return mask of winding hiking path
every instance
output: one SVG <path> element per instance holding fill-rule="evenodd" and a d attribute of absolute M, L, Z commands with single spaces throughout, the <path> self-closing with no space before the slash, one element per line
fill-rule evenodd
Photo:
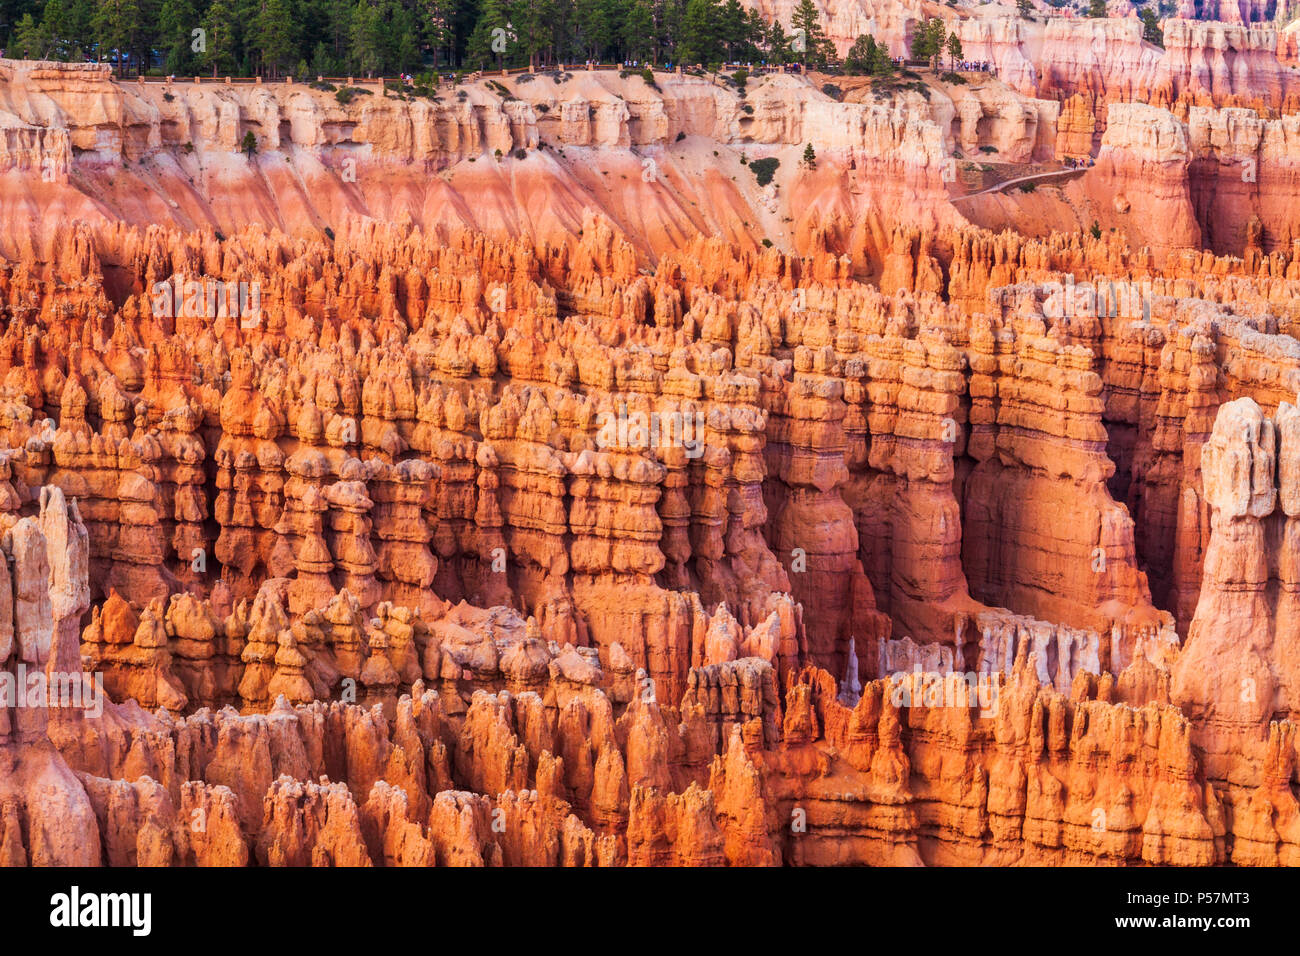
<path fill-rule="evenodd" d="M 956 202 L 995 192 L 1002 191 L 1011 186 L 1029 181 L 1057 178 L 1066 179 L 1079 176 L 1088 171 L 1091 167 L 1076 168 L 1033 174 L 1015 178 L 977 192 L 951 198 L 950 202 Z"/>

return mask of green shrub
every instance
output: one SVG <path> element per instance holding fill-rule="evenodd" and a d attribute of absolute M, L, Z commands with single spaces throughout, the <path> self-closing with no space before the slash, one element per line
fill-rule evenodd
<path fill-rule="evenodd" d="M 775 172 L 779 165 L 779 161 L 775 156 L 756 160 L 749 164 L 756 177 L 757 185 L 766 187 L 772 180 Z"/>

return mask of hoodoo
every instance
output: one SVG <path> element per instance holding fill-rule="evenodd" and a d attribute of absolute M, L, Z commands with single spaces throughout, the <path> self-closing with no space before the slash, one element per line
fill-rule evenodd
<path fill-rule="evenodd" d="M 1300 716 L 1300 99 L 1293 32 L 1240 3 L 1223 23 L 1147 3 L 1088 17 L 1077 4 L 919 4 L 887 0 L 754 4 L 735 37 L 660 28 L 596 51 L 566 36 L 493 48 L 489 6 L 472 34 L 429 32 L 394 2 L 392 47 L 270 44 L 265 16 L 234 49 L 199 50 L 163 34 L 116 56 L 48 19 L 52 0 L 10 30 L 0 77 L 0 688 L 0 863 L 13 865 L 318 866 L 1296 865 L 1296 723 Z"/>

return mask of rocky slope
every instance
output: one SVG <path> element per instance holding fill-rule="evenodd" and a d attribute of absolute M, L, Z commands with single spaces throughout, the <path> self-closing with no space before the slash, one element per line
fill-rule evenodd
<path fill-rule="evenodd" d="M 1297 861 L 1292 580 L 1300 263 L 1279 202 L 1259 219 L 1251 197 L 1287 193 L 1287 123 L 1240 107 L 1111 104 L 1094 168 L 1061 194 L 1130 218 L 1129 227 L 1037 236 L 980 229 L 948 202 L 941 166 L 953 140 L 1033 153 L 1086 139 L 1077 100 L 1062 140 L 1056 111 L 989 86 L 876 105 L 857 87 L 840 101 L 783 76 L 735 91 L 696 77 L 534 76 L 507 99 L 483 80 L 439 103 L 360 94 L 352 104 L 289 85 L 115 84 L 98 70 L 4 63 L 6 217 L 33 216 L 41 228 L 7 232 L 0 269 L 0 787 L 0 862 L 132 865 L 724 865 L 1289 864 Z M 728 186 L 723 153 L 783 158 L 768 208 L 750 178 Z M 1268 171 L 1251 195 L 1198 187 L 1247 156 Z M 757 208 L 800 215 L 781 244 L 756 242 Z M 640 178 L 641 162 L 676 150 L 665 185 Z M 253 160 L 234 152 L 248 128 L 260 142 Z M 816 168 L 798 166 L 807 139 L 817 143 Z M 596 186 L 625 165 L 627 185 Z"/>

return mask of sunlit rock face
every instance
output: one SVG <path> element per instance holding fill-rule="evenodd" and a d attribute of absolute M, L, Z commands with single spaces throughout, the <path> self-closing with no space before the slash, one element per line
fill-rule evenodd
<path fill-rule="evenodd" d="M 1121 20 L 1035 26 L 969 19 L 969 44 L 988 43 L 1000 77 L 875 97 L 867 82 L 845 77 L 838 98 L 802 76 L 753 78 L 746 91 L 691 75 L 538 74 L 505 97 L 477 79 L 428 99 L 361 95 L 351 104 L 290 84 L 117 84 L 101 69 L 0 61 L 0 218 L 0 255 L 0 861 L 17 865 L 726 865 L 1295 864 L 1300 837 L 1288 823 L 1295 775 L 1296 551 L 1300 261 L 1291 246 L 1289 90 L 1270 91 L 1259 25 L 1168 21 L 1163 54 Z M 1067 184 L 951 200 L 953 150 L 1020 167 L 1086 155 L 1096 164 Z M 1196 44 L 1232 51 L 1277 115 L 1260 115 L 1241 88 L 1170 65 Z M 1070 203 L 1096 217 L 1096 229 L 1051 227 Z M 905 30 L 907 8 L 857 12 Z M 1252 189 L 1226 188 L 1246 161 L 1256 162 Z M 763 157 L 780 160 L 767 186 L 748 167 Z M 260 139 L 256 157 L 238 152 L 247 129 Z M 860 31 L 849 5 L 832 22 Z M 1000 215 L 1023 229 L 982 229 Z"/>

